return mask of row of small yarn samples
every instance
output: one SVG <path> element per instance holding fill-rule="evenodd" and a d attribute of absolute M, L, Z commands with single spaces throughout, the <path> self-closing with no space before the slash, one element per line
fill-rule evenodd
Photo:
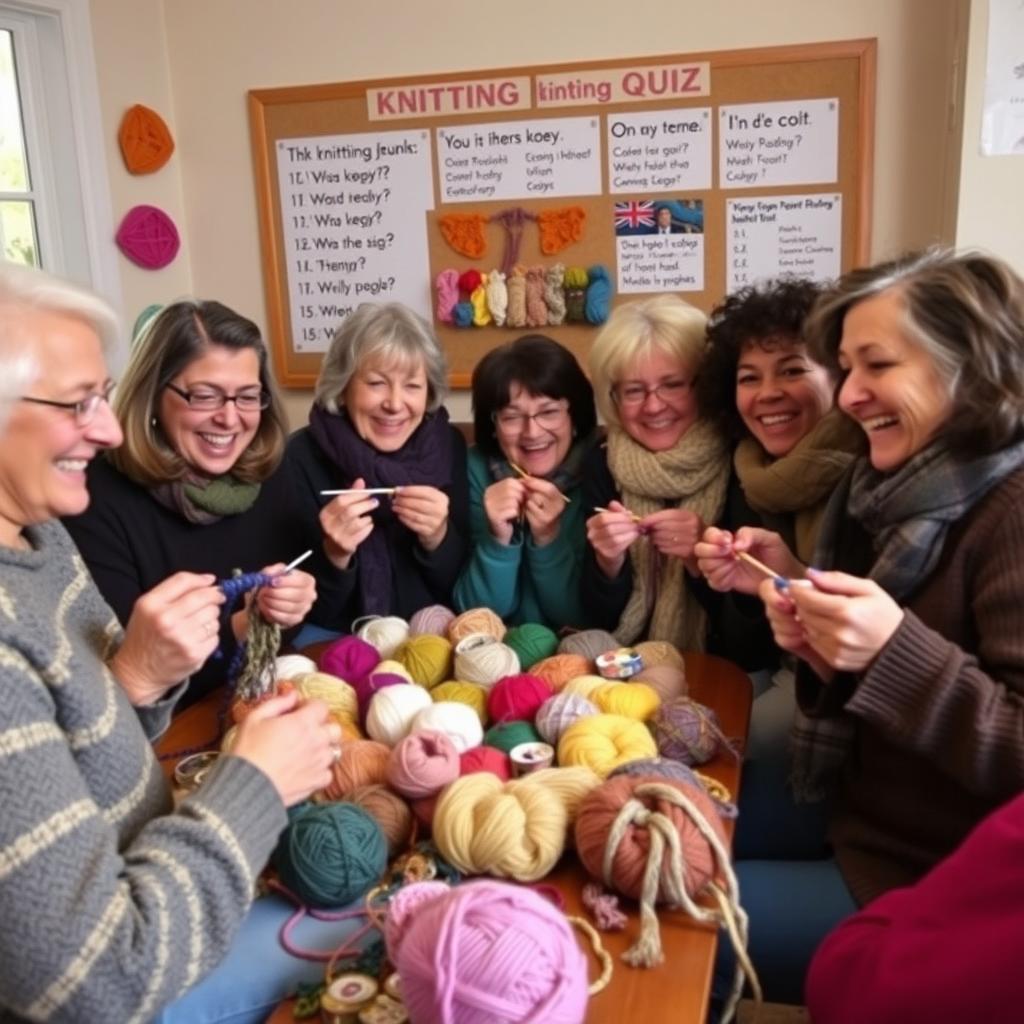
<path fill-rule="evenodd" d="M 607 270 L 602 264 L 589 267 L 567 267 L 557 263 L 549 267 L 516 265 L 508 276 L 498 269 L 485 273 L 472 269 L 461 272 L 454 269 L 444 269 L 436 277 L 436 315 L 439 322 L 460 328 L 496 326 L 514 328 L 555 326 L 567 323 L 598 325 L 606 321 L 609 315 L 612 287 Z"/>

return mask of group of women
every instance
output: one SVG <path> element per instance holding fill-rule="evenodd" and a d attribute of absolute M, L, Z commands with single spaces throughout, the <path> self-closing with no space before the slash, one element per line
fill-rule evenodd
<path fill-rule="evenodd" d="M 308 424 L 289 438 L 256 325 L 216 302 L 177 302 L 141 329 L 116 391 L 105 368 L 111 313 L 97 298 L 36 271 L 0 268 L 0 362 L 5 370 L 0 453 L 0 673 L 10 694 L 0 718 L 0 780 L 17 809 L 0 823 L 0 893 L 12 913 L 54 923 L 0 940 L 10 971 L 0 983 L 0 1005 L 27 1019 L 80 1019 L 94 1000 L 106 1016 L 145 1019 L 193 985 L 227 950 L 247 907 L 249 885 L 285 822 L 283 808 L 322 786 L 338 736 L 322 705 L 279 699 L 245 721 L 233 753 L 172 813 L 147 743 L 177 707 L 220 683 L 253 606 L 224 609 L 219 581 L 238 568 L 274 577 L 253 599 L 263 616 L 302 639 L 347 631 L 361 615 L 409 614 L 428 604 L 492 608 L 509 623 L 541 622 L 557 630 L 603 626 L 625 644 L 647 637 L 728 656 L 753 674 L 758 690 L 737 843 L 742 899 L 750 914 L 752 956 L 771 998 L 799 1001 L 808 959 L 832 924 L 878 894 L 919 878 L 1024 783 L 1023 590 L 1013 554 L 1024 524 L 1024 283 L 1002 262 L 982 255 L 934 252 L 850 273 L 828 288 L 788 279 L 729 295 L 708 317 L 675 295 L 619 304 L 591 347 L 588 376 L 563 346 L 532 334 L 489 352 L 473 373 L 474 446 L 447 420 L 444 357 L 429 324 L 400 304 L 362 305 L 340 327 L 324 359 Z M 777 574 L 769 581 L 736 556 L 750 553 Z M 280 571 L 307 547 L 315 554 L 300 570 Z"/>

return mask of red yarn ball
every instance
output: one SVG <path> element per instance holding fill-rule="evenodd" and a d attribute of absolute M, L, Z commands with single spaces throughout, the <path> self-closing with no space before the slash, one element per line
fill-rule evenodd
<path fill-rule="evenodd" d="M 355 636 L 345 636 L 331 643 L 322 653 L 319 660 L 319 670 L 341 678 L 355 687 L 361 685 L 381 660 L 379 652 L 370 644 Z"/>
<path fill-rule="evenodd" d="M 504 677 L 494 684 L 488 694 L 488 710 L 491 721 L 498 723 L 508 721 L 532 721 L 540 707 L 555 692 L 547 681 L 528 673 L 521 673 Z"/>
<path fill-rule="evenodd" d="M 481 284 L 481 275 L 479 271 L 475 269 L 470 269 L 459 275 L 458 286 L 460 291 L 469 295 Z"/>
<path fill-rule="evenodd" d="M 508 781 L 511 776 L 510 760 L 507 754 L 497 748 L 482 745 L 460 754 L 460 776 L 471 774 L 477 772 L 490 772 L 504 781 Z"/>

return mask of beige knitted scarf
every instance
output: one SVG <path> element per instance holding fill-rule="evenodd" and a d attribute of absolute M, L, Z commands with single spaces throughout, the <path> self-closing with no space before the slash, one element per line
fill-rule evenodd
<path fill-rule="evenodd" d="M 787 455 L 774 460 L 754 438 L 747 437 L 738 444 L 734 457 L 734 465 L 748 504 L 757 512 L 770 515 L 793 514 L 797 557 L 810 564 L 826 505 L 839 479 L 853 460 L 864 449 L 864 434 L 861 428 L 836 408 L 824 415 Z"/>
<path fill-rule="evenodd" d="M 641 517 L 673 505 L 695 512 L 707 525 L 716 522 L 722 511 L 730 470 L 725 441 L 709 423 L 700 419 L 690 427 L 675 447 L 665 452 L 650 452 L 620 428 L 609 428 L 607 447 L 609 469 L 621 493 L 623 504 Z M 614 634 L 621 643 L 633 643 L 645 633 L 648 639 L 668 641 L 684 650 L 699 651 L 704 649 L 705 617 L 700 604 L 686 586 L 684 562 L 678 558 L 661 556 L 647 538 L 642 537 L 630 547 L 634 587 Z"/>

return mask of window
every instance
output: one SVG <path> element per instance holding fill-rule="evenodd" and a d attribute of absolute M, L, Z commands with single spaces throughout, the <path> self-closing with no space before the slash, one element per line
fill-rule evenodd
<path fill-rule="evenodd" d="M 27 158 L 19 88 L 14 60 L 13 36 L 9 29 L 0 29 L 0 244 L 4 257 L 8 260 L 29 265 L 40 265 L 35 223 L 36 196 L 32 188 L 31 177 Z"/>

